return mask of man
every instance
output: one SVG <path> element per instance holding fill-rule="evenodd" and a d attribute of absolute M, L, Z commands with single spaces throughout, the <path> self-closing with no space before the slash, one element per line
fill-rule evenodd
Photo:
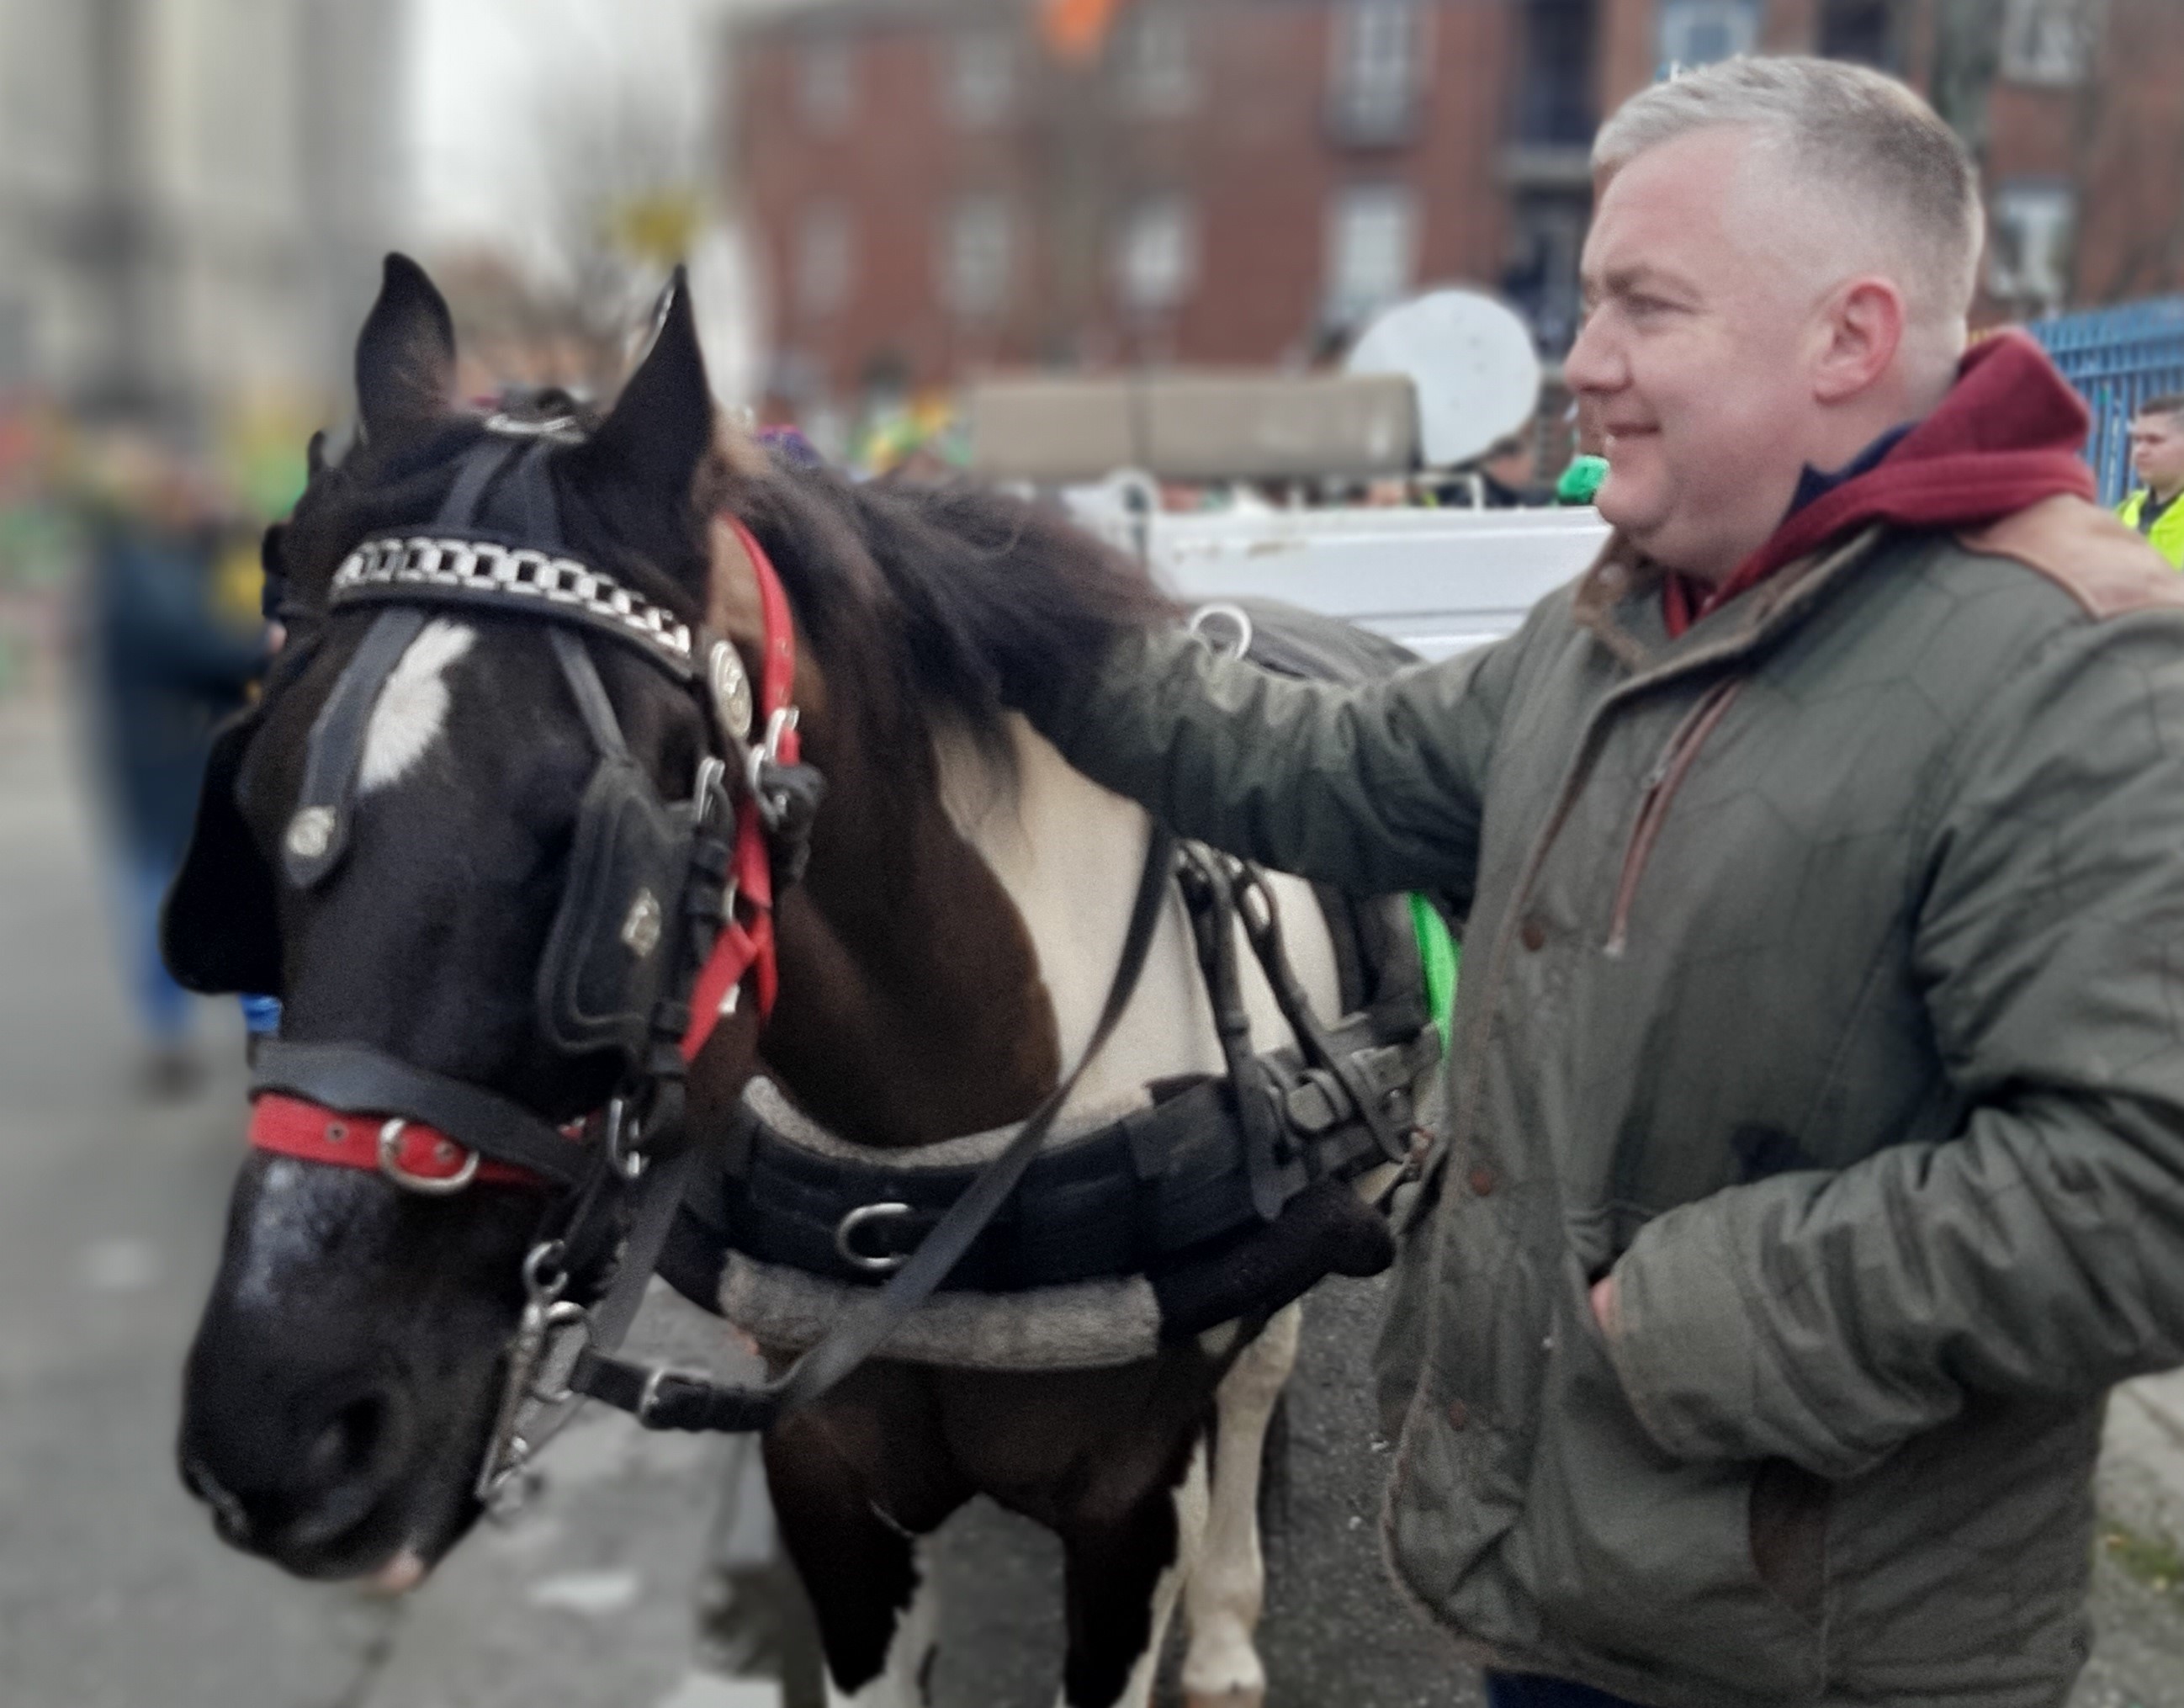
<path fill-rule="evenodd" d="M 1073 762 L 1190 834 L 1361 890 L 1434 887 L 1468 910 L 1448 1124 L 1421 1184 L 1402 1201 L 1379 1387 L 1396 1448 L 1384 1527 L 1392 1566 L 1410 1599 L 1487 1668 L 1496 1703 L 2059 1705 L 2086 1654 L 2092 1470 L 2107 1387 L 2184 1359 L 2184 585 L 2091 500 L 2081 406 L 2028 338 L 2008 333 L 1964 349 L 1982 222 L 1973 170 L 1955 137 L 1902 86 L 1858 67 L 1784 59 L 1728 62 L 1639 94 L 1602 130 L 1583 274 L 1590 314 L 1565 371 L 1607 435 L 1608 549 L 1504 643 L 1355 692 L 1280 681 L 1167 636 L 1127 639 L 1079 681 L 1009 685 Z"/>
<path fill-rule="evenodd" d="M 2126 500 L 2118 511 L 2122 522 L 2147 538 L 2173 568 L 2184 569 L 2184 508 L 2176 502 L 2184 492 L 2184 393 L 2151 398 L 2136 413 L 2130 429 L 2132 467 L 2144 485 Z"/>

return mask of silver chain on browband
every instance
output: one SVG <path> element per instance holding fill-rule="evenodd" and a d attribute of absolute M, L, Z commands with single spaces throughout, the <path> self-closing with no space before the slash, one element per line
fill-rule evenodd
<path fill-rule="evenodd" d="M 463 538 L 383 535 L 365 539 L 343 561 L 332 583 L 331 601 L 337 604 L 387 588 L 448 589 L 537 600 L 546 606 L 573 609 L 619 627 L 686 667 L 694 662 L 692 632 L 685 621 L 579 561 L 529 548 Z"/>

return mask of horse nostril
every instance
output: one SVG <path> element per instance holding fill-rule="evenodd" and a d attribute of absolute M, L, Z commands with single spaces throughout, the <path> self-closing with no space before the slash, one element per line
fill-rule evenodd
<path fill-rule="evenodd" d="M 186 1459 L 181 1468 L 185 1485 L 211 1510 L 217 1533 L 231 1546 L 246 1549 L 250 1542 L 251 1527 L 248 1515 L 240 1500 L 228 1492 L 201 1462 Z"/>
<path fill-rule="evenodd" d="M 302 1464 L 304 1486 L 319 1489 L 330 1488 L 367 1473 L 387 1437 L 393 1409 L 386 1396 L 370 1393 L 354 1399 L 333 1411 L 304 1448 Z"/>

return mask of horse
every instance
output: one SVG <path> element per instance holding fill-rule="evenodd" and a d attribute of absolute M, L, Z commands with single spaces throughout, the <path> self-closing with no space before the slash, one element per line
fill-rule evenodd
<path fill-rule="evenodd" d="M 764 588 L 777 574 L 793 616 L 793 697 L 803 760 L 825 778 L 798 879 L 774 900 L 769 1008 L 754 966 L 726 993 L 665 1124 L 710 1140 L 735 1128 L 758 1074 L 812 1122 L 867 1154 L 910 1156 L 1017 1123 L 1066 1086 L 1066 1126 L 1144 1108 L 1149 1085 L 1221 1075 L 1227 1063 L 1184 907 L 1165 901 L 1112 1036 L 1086 1061 L 1155 832 L 1144 812 L 1077 775 L 1002 698 L 1006 686 L 1074 668 L 1174 611 L 1131 561 L 1029 505 L 978 491 L 888 489 L 774 458 L 716 415 L 686 295 L 677 290 L 612 410 L 579 416 L 550 399 L 515 418 L 456 408 L 452 320 L 422 270 L 393 255 L 355 352 L 359 435 L 337 462 L 314 440 L 308 489 L 265 547 L 292 635 L 258 708 L 214 758 L 194 848 L 168 908 L 168 953 L 187 983 L 277 990 L 289 1053 L 363 1052 L 434 1108 L 490 1105 L 543 1156 L 625 1087 L 627 1053 L 571 1047 L 541 1008 L 563 913 L 588 862 L 603 745 L 657 802 L 722 777 L 719 707 L 657 656 L 660 634 L 726 637 L 714 668 L 755 683 L 777 661 Z M 1385 1264 L 1385 1230 L 1368 1210 L 1270 1298 L 1223 1301 L 1227 1322 L 1167 1337 L 1122 1365 L 1076 1369 L 960 1368 L 880 1354 L 769 1431 L 763 1458 L 785 1548 L 811 1594 L 833 1703 L 894 1708 L 926 1702 L 937 1637 L 928 1539 L 979 1493 L 1053 1530 L 1066 1557 L 1067 1640 L 1061 1700 L 1071 1708 L 1142 1708 L 1178 1600 L 1190 1626 L 1182 1686 L 1192 1704 L 1256 1705 L 1267 1682 L 1252 1642 L 1264 1582 L 1256 1515 L 1262 1440 L 1296 1350 L 1297 1292 L 1330 1267 L 1367 1273 Z M 545 1227 L 566 1231 L 597 1183 L 559 1192 L 521 1169 L 433 1168 L 389 1119 L 370 1165 L 374 1119 L 313 1128 L 311 1142 L 365 1147 L 361 1167 L 260 1141 L 237 1173 L 222 1256 L 186 1367 L 178 1464 L 226 1540 L 298 1575 L 413 1588 L 472 1525 Z M 367 538 L 428 532 L 454 508 L 521 524 L 543 505 L 585 572 L 591 628 L 529 621 L 502 602 L 422 611 L 398 631 L 338 595 Z M 1268 879 L 1302 993 L 1324 1013 L 1342 995 L 1335 945 L 1308 885 Z M 1295 1041 L 1279 995 L 1247 954 L 1236 989 L 1256 1051 Z M 606 1288 L 619 1223 L 554 1279 L 587 1298 Z M 662 928 L 640 905 L 608 923 L 636 955 Z M 618 644 L 597 626 L 643 617 L 645 645 Z M 1261 1273 L 1228 1249 L 1206 1274 Z M 345 686 L 375 647 L 363 700 Z M 498 440 L 531 472 L 519 493 Z"/>

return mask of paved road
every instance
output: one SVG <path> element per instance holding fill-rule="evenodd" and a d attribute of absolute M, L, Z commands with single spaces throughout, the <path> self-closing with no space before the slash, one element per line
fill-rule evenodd
<path fill-rule="evenodd" d="M 170 1469 L 178 1366 L 213 1264 L 226 1187 L 238 1154 L 239 1045 L 231 1015 L 207 1008 L 206 1056 L 226 1065 L 194 1101 L 155 1108 L 136 1099 L 98 870 L 54 717 L 0 701 L 0 1708 L 767 1708 L 772 1694 L 727 1683 L 699 1667 L 694 1601 L 705 1578 L 728 1448 L 722 1443 L 645 1436 L 616 1417 L 589 1417 L 554 1444 L 549 1498 L 512 1529 L 480 1531 L 421 1594 L 397 1605 L 370 1601 L 345 1588 L 297 1584 L 218 1545 Z M 1318 1297 L 1295 1403 L 1291 1506 L 1274 1549 L 1266 1642 L 1276 1708 L 1464 1708 L 1479 1701 L 1475 1678 L 1401 1613 L 1381 1582 L 1371 1514 L 1380 1469 L 1362 1402 L 1373 1290 L 1353 1285 Z M 1045 1538 L 1006 1515 L 974 1509 L 952 1526 L 942 1569 L 950 1605 L 936 1684 L 942 1708 L 1047 1708 L 1060 1646 L 1057 1553 Z M 2159 1555 L 2124 1549 L 2138 1575 L 2104 1560 L 2101 1645 L 2083 1708 L 2184 1708 L 2184 1606 L 2158 1582 Z M 686 1348 L 710 1343 L 706 1320 L 671 1301 L 648 1309 L 645 1333 Z M 2167 1521 L 2169 1493 L 2125 1467 L 2116 1496 L 2148 1526 Z"/>

